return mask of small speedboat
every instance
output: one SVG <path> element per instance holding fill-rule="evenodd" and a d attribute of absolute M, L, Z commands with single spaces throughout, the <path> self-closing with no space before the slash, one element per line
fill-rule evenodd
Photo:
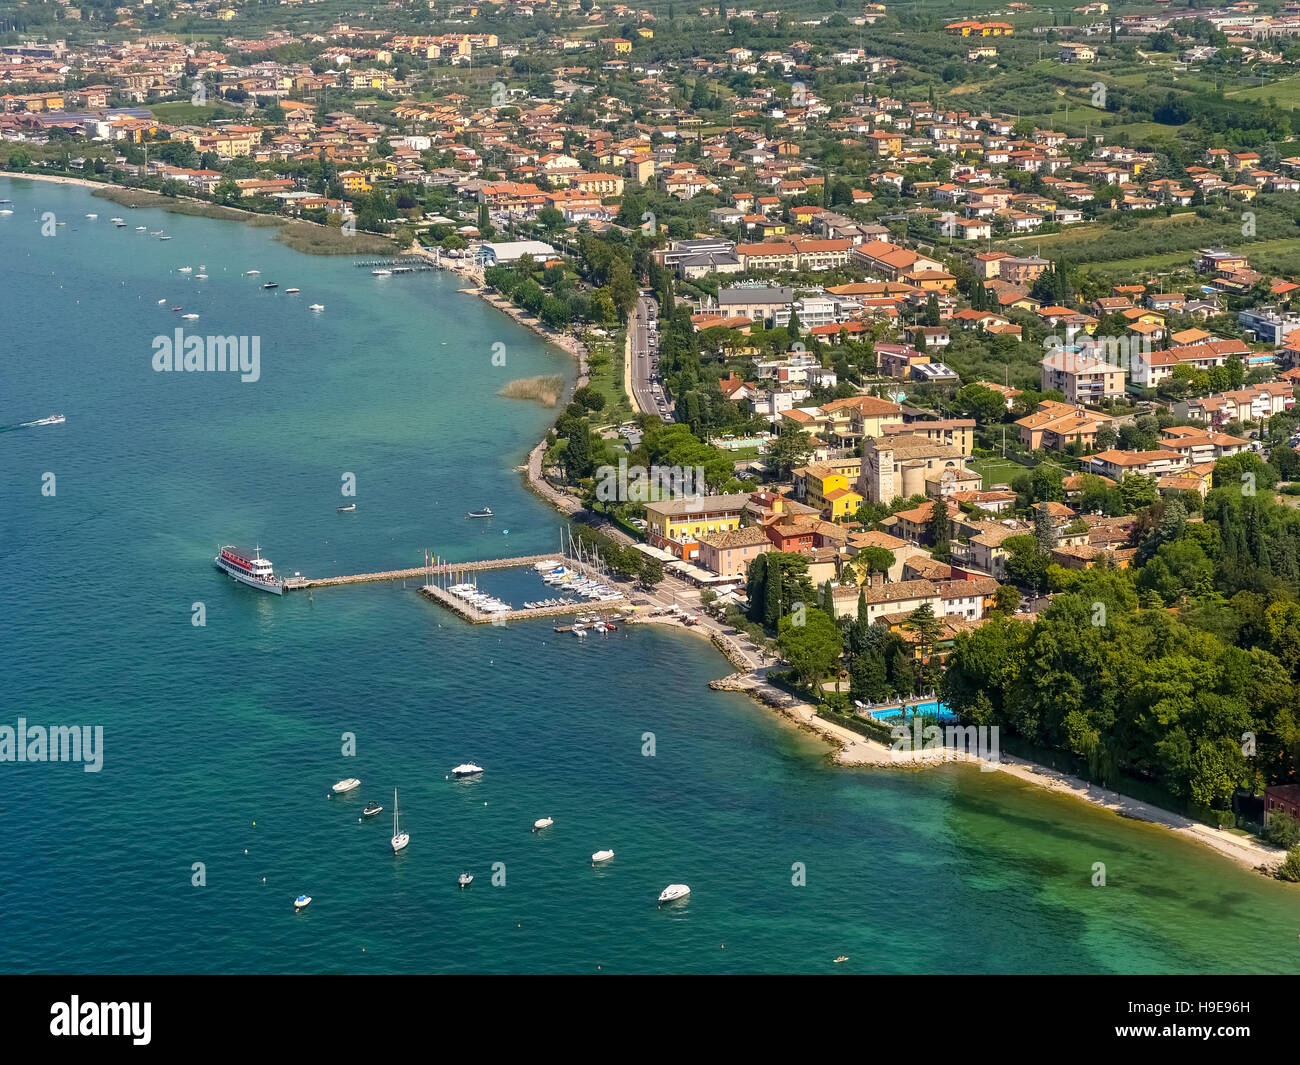
<path fill-rule="evenodd" d="M 250 270 L 246 272 L 246 276 L 256 276 L 260 274 L 259 270 L 253 269 L 255 270 Z"/>
<path fill-rule="evenodd" d="M 466 515 L 469 518 L 489 518 L 493 516 L 493 513 L 490 508 L 484 507 L 479 510 L 471 511 Z"/>
<path fill-rule="evenodd" d="M 391 276 L 391 270 L 372 270 L 372 275 L 378 277 L 384 277 Z"/>
<path fill-rule="evenodd" d="M 191 273 L 193 270 L 193 268 L 189 266 L 178 268 L 178 272 L 185 273 Z"/>
<path fill-rule="evenodd" d="M 363 811 L 363 816 L 368 817 L 372 817 L 377 815 L 383 811 L 382 805 L 377 802 L 372 801 L 367 803 Z"/>
<path fill-rule="evenodd" d="M 284 291 L 289 294 L 298 294 L 301 290 L 295 287 L 293 288 L 289 288 Z"/>
<path fill-rule="evenodd" d="M 167 241 L 172 239 L 172 237 L 168 235 L 163 235 L 158 238 L 162 241 Z"/>
<path fill-rule="evenodd" d="M 351 512 L 356 510 L 356 504 L 350 504 L 348 505 L 340 506 L 336 508 L 338 512 Z"/>
<path fill-rule="evenodd" d="M 169 309 L 173 312 L 179 312 L 183 310 L 183 306 L 176 306 Z"/>
<path fill-rule="evenodd" d="M 278 288 L 278 283 L 272 282 L 268 282 L 263 285 L 263 289 L 273 289 Z"/>
<path fill-rule="evenodd" d="M 147 226 L 136 226 L 136 231 L 142 232 L 147 230 Z"/>
<path fill-rule="evenodd" d="M 312 902 L 312 897 L 305 894 L 300 894 L 294 901 L 295 912 L 307 906 Z"/>
<path fill-rule="evenodd" d="M 156 302 L 160 305 L 164 305 L 167 302 L 165 298 L 164 299 L 160 299 Z"/>
<path fill-rule="evenodd" d="M 324 310 L 324 306 L 320 304 L 312 304 L 309 309 L 315 312 L 321 312 Z"/>
<path fill-rule="evenodd" d="M 98 217 L 97 213 L 88 213 L 85 217 L 92 220 L 96 220 Z"/>
<path fill-rule="evenodd" d="M 483 768 L 471 763 L 464 763 L 453 768 L 451 772 L 456 776 L 470 776 L 480 774 L 484 772 Z"/>
<path fill-rule="evenodd" d="M 846 962 L 849 960 L 848 956 L 841 955 L 832 960 L 835 963 L 841 963 Z"/>
<path fill-rule="evenodd" d="M 689 895 L 691 889 L 688 885 L 680 884 L 670 884 L 661 892 L 658 898 L 658 903 L 662 904 L 675 901 Z"/>
<path fill-rule="evenodd" d="M 549 817 L 545 817 L 535 821 L 533 829 L 535 831 L 547 828 L 553 825 L 553 818 Z"/>
<path fill-rule="evenodd" d="M 181 315 L 182 319 L 191 320 L 195 320 L 199 319 L 199 315 L 195 313 L 189 313 Z"/>
<path fill-rule="evenodd" d="M 333 785 L 333 792 L 337 794 L 341 794 L 353 791 L 359 787 L 362 782 L 356 778 L 346 778 Z"/>
<path fill-rule="evenodd" d="M 592 858 L 593 865 L 605 862 L 611 860 L 614 856 L 614 851 L 611 849 L 602 849 L 593 853 Z"/>
<path fill-rule="evenodd" d="M 474 878 L 472 874 L 468 871 L 464 871 L 458 878 L 458 883 L 461 889 L 468 887 L 472 882 Z"/>

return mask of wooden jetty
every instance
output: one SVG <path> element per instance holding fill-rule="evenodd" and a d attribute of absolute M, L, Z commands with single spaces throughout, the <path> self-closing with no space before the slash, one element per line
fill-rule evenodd
<path fill-rule="evenodd" d="M 353 575 L 318 578 L 293 577 L 285 579 L 285 590 L 299 590 L 323 587 L 410 579 L 415 580 L 424 580 L 441 575 L 449 575 L 459 572 L 475 572 L 531 566 L 543 560 L 558 560 L 558 553 L 548 553 L 520 557 L 452 563 Z M 575 564 L 569 563 L 572 568 L 577 568 Z"/>

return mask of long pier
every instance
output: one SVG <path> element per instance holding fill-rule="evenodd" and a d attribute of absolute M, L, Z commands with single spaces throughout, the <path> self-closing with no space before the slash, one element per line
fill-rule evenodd
<path fill-rule="evenodd" d="M 285 580 L 285 590 L 301 590 L 324 587 L 412 579 L 427 579 L 432 576 L 449 575 L 458 572 L 472 572 L 525 567 L 544 560 L 560 560 L 558 552 L 518 557 L 442 564 L 379 572 L 321 578 L 292 577 Z M 574 563 L 565 563 L 574 568 Z"/>
<path fill-rule="evenodd" d="M 392 273 L 405 273 L 431 271 L 439 269 L 437 265 L 416 255 L 413 255 L 397 259 L 356 261 L 353 265 L 360 268 L 382 268 L 387 269 Z"/>

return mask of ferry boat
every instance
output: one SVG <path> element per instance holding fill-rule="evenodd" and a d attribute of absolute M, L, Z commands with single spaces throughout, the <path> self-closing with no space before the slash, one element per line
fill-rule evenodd
<path fill-rule="evenodd" d="M 252 587 L 279 595 L 284 592 L 284 581 L 274 577 L 271 563 L 260 556 L 260 548 L 251 551 L 233 546 L 224 546 L 214 560 L 215 565 L 235 579 Z"/>

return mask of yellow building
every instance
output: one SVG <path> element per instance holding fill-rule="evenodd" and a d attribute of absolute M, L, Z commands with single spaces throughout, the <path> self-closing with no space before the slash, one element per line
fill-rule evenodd
<path fill-rule="evenodd" d="M 367 180 L 365 174 L 355 171 L 344 171 L 339 173 L 338 178 L 345 191 L 352 193 L 372 191 L 372 187 Z"/>
<path fill-rule="evenodd" d="M 698 557 L 699 537 L 734 530 L 740 526 L 742 511 L 749 498 L 747 494 L 689 497 L 646 503 L 647 539 L 650 545 L 671 552 L 686 561 Z"/>
<path fill-rule="evenodd" d="M 819 465 L 814 465 L 807 468 L 805 476 L 806 493 L 805 500 L 808 505 L 817 508 L 826 520 L 839 521 L 854 517 L 864 498 L 849 486 L 857 481 L 857 474 L 851 475 L 846 471 Z"/>

